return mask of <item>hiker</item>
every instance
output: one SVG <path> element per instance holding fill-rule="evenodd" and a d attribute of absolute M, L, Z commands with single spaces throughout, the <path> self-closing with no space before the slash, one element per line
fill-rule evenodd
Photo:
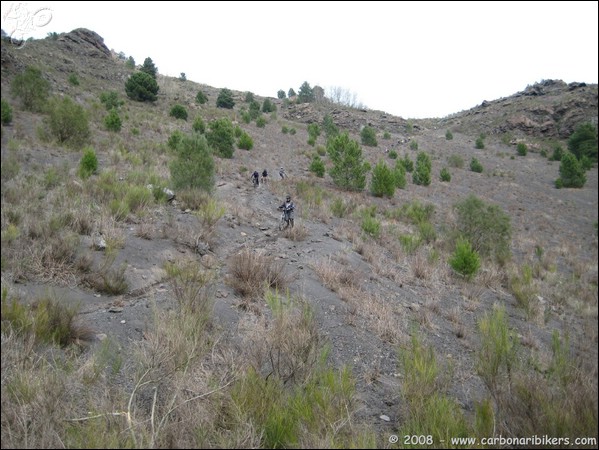
<path fill-rule="evenodd" d="M 262 173 L 262 176 L 261 180 L 262 184 L 266 184 L 268 173 L 266 169 L 264 169 Z"/>

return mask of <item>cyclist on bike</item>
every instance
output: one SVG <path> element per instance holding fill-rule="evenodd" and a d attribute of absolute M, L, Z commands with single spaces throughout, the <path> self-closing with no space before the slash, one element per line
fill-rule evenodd
<path fill-rule="evenodd" d="M 252 175 L 252 181 L 254 185 L 254 186 L 258 186 L 259 182 L 259 176 L 260 176 L 258 171 L 254 171 Z"/>
<path fill-rule="evenodd" d="M 278 209 L 283 210 L 287 220 L 289 221 L 289 225 L 293 228 L 294 222 L 294 211 L 295 207 L 293 202 L 291 200 L 291 196 L 287 195 L 284 203 L 278 207 Z"/>
<path fill-rule="evenodd" d="M 287 177 L 287 176 L 283 167 L 280 167 L 279 172 L 280 178 L 283 179 Z"/>

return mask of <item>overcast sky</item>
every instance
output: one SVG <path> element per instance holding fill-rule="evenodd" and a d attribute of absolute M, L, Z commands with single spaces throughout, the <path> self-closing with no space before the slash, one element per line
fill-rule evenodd
<path fill-rule="evenodd" d="M 544 79 L 560 79 L 566 82 L 598 83 L 598 2 L 267 2 L 41 2 L 2 2 L 2 29 L 9 34 L 14 32 L 24 37 L 44 38 L 50 32 L 60 33 L 83 27 L 99 33 L 108 48 L 132 56 L 138 65 L 150 56 L 161 74 L 178 77 L 183 71 L 189 80 L 219 88 L 248 91 L 261 96 L 276 97 L 278 89 L 298 91 L 304 81 L 327 90 L 334 86 L 354 95 L 356 101 L 370 108 L 406 118 L 440 117 L 474 107 L 482 102 L 508 96 Z"/>

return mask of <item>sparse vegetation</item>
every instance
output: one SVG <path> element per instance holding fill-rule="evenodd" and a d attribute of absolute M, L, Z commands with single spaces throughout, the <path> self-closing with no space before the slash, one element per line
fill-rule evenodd
<path fill-rule="evenodd" d="M 41 70 L 34 67 L 28 66 L 23 73 L 15 76 L 11 86 L 11 93 L 15 96 L 20 98 L 23 106 L 27 110 L 37 112 L 42 112 L 49 97 L 50 89 L 50 84 L 42 75 Z"/>

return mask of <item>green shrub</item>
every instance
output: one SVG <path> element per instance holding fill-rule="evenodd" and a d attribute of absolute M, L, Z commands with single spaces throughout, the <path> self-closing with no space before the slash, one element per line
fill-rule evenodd
<path fill-rule="evenodd" d="M 526 144 L 521 142 L 517 144 L 517 151 L 518 155 L 522 156 L 526 156 L 528 151 L 527 146 Z"/>
<path fill-rule="evenodd" d="M 92 175 L 96 173 L 98 168 L 98 162 L 96 154 L 93 148 L 87 147 L 84 151 L 84 155 L 80 161 L 79 170 L 79 174 L 82 179 L 85 179 Z"/>
<path fill-rule="evenodd" d="M 419 146 L 417 141 L 413 140 L 414 141 L 411 141 L 409 146 L 411 150 L 416 151 L 418 150 Z"/>
<path fill-rule="evenodd" d="M 472 278 L 477 272 L 480 267 L 480 259 L 477 253 L 466 239 L 461 239 L 457 242 L 455 251 L 449 261 L 449 263 L 453 270 L 467 278 Z"/>
<path fill-rule="evenodd" d="M 378 239 L 380 235 L 381 224 L 379 220 L 368 215 L 368 216 L 363 217 L 361 227 L 364 232 L 373 238 Z"/>
<path fill-rule="evenodd" d="M 314 173 L 319 177 L 324 177 L 325 171 L 325 166 L 319 155 L 315 155 L 309 167 L 309 170 Z"/>
<path fill-rule="evenodd" d="M 380 161 L 374 168 L 372 174 L 370 188 L 373 195 L 377 197 L 393 197 L 396 186 L 396 180 L 393 172 L 384 162 Z"/>
<path fill-rule="evenodd" d="M 445 136 L 447 141 L 448 140 L 453 140 L 453 135 L 451 131 L 449 130 L 447 130 Z"/>
<path fill-rule="evenodd" d="M 378 144 L 376 137 L 376 132 L 373 127 L 365 126 L 361 131 L 360 135 L 361 137 L 361 142 L 362 144 L 367 146 L 376 147 Z"/>
<path fill-rule="evenodd" d="M 395 185 L 398 189 L 405 189 L 407 183 L 406 176 L 406 170 L 404 165 L 401 160 L 397 160 L 394 169 L 393 174 Z"/>
<path fill-rule="evenodd" d="M 139 71 L 131 75 L 125 84 L 125 89 L 127 96 L 133 100 L 143 102 L 147 101 L 152 102 L 156 101 L 159 87 L 155 79 L 147 73 Z"/>
<path fill-rule="evenodd" d="M 105 115 L 104 123 L 107 130 L 117 132 L 121 131 L 122 123 L 118 113 L 116 109 L 112 109 L 106 117 Z"/>
<path fill-rule="evenodd" d="M 155 80 L 158 72 L 158 70 L 154 63 L 150 57 L 147 57 L 144 61 L 143 65 L 140 69 L 140 71 L 149 75 Z"/>
<path fill-rule="evenodd" d="M 471 159 L 470 166 L 471 171 L 478 173 L 482 173 L 483 171 L 483 167 L 481 163 L 475 158 L 474 157 Z"/>
<path fill-rule="evenodd" d="M 177 119 L 187 120 L 188 114 L 186 110 L 182 105 L 178 104 L 175 104 L 171 109 L 169 114 L 171 117 L 175 117 Z"/>
<path fill-rule="evenodd" d="M 265 127 L 267 123 L 265 118 L 261 116 L 256 119 L 256 126 L 259 128 L 263 128 Z"/>
<path fill-rule="evenodd" d="M 52 134 L 60 144 L 65 144 L 70 147 L 76 147 L 82 145 L 89 139 L 90 131 L 88 121 L 88 115 L 81 105 L 77 104 L 69 97 L 65 97 L 61 99 L 54 98 L 49 104 L 48 111 L 47 123 Z"/>
<path fill-rule="evenodd" d="M 406 172 L 411 173 L 413 172 L 414 168 L 414 164 L 407 154 L 406 154 L 403 159 L 399 160 L 403 166 Z"/>
<path fill-rule="evenodd" d="M 69 75 L 68 80 L 71 85 L 75 86 L 79 86 L 80 84 L 80 82 L 76 74 L 73 73 Z"/>
<path fill-rule="evenodd" d="M 442 168 L 440 172 L 440 180 L 443 182 L 450 182 L 451 180 L 451 175 L 448 169 L 446 168 Z"/>
<path fill-rule="evenodd" d="M 388 154 L 389 158 L 394 160 L 397 159 L 398 155 L 396 151 L 395 150 L 391 150 Z"/>
<path fill-rule="evenodd" d="M 598 155 L 598 145 L 597 128 L 591 123 L 583 123 L 577 127 L 574 133 L 570 137 L 568 141 L 568 149 L 575 155 L 578 160 L 585 156 L 592 160 L 597 161 Z"/>
<path fill-rule="evenodd" d="M 202 134 L 204 134 L 206 130 L 206 126 L 204 120 L 199 116 L 197 117 L 196 117 L 192 126 L 192 129 L 196 132 Z"/>
<path fill-rule="evenodd" d="M 510 253 L 511 235 L 511 230 L 510 217 L 496 205 L 487 204 L 472 194 L 465 199 L 455 204 L 454 208 L 456 212 L 456 228 L 459 234 L 469 241 L 475 250 L 481 255 L 486 257 L 490 257 L 501 263 L 505 262 L 509 257 Z"/>
<path fill-rule="evenodd" d="M 12 121 L 13 116 L 12 113 L 12 109 L 9 103 L 4 99 L 2 99 L 1 102 L 1 123 L 5 125 L 10 124 Z"/>
<path fill-rule="evenodd" d="M 200 90 L 196 95 L 195 99 L 197 103 L 204 105 L 208 100 L 208 98 L 207 96 L 204 92 Z"/>
<path fill-rule="evenodd" d="M 119 94 L 114 91 L 110 91 L 106 92 L 102 92 L 100 95 L 100 101 L 105 107 L 108 112 L 114 109 L 117 109 L 124 104 L 124 101 L 119 98 Z"/>
<path fill-rule="evenodd" d="M 180 140 L 176 145 L 174 149 L 176 157 L 170 164 L 171 179 L 174 189 L 178 190 L 185 189 L 199 189 L 208 192 L 212 192 L 215 181 L 215 165 L 206 137 L 196 134 L 192 136 L 182 136 Z"/>
<path fill-rule="evenodd" d="M 417 156 L 416 164 L 415 169 L 413 175 L 413 180 L 414 184 L 426 186 L 430 185 L 431 181 L 431 175 L 432 165 L 430 157 L 424 152 L 420 152 Z"/>
<path fill-rule="evenodd" d="M 263 102 L 262 108 L 262 112 L 267 113 L 274 112 L 276 111 L 276 107 L 272 102 L 271 100 L 267 98 Z"/>
<path fill-rule="evenodd" d="M 277 98 L 280 99 L 284 99 L 286 98 L 286 94 L 284 90 L 280 89 L 277 93 Z"/>
<path fill-rule="evenodd" d="M 391 136 L 389 132 L 387 131 L 385 131 L 383 135 L 383 139 L 388 140 L 392 137 Z"/>
<path fill-rule="evenodd" d="M 249 134 L 245 132 L 241 132 L 243 133 L 239 136 L 238 144 L 238 148 L 247 150 L 251 150 L 252 149 L 254 144 L 253 140 Z"/>
<path fill-rule="evenodd" d="M 174 150 L 177 146 L 183 139 L 184 135 L 180 130 L 176 130 L 170 134 L 167 144 L 170 149 Z"/>
<path fill-rule="evenodd" d="M 332 118 L 329 114 L 326 114 L 323 119 L 323 122 L 322 127 L 324 131 L 327 138 L 327 139 L 335 136 L 339 134 L 339 130 L 337 126 L 334 122 Z"/>
<path fill-rule="evenodd" d="M 567 152 L 562 157 L 559 170 L 560 175 L 559 182 L 559 187 L 556 180 L 556 187 L 577 188 L 582 188 L 586 182 L 585 170 L 574 154 Z"/>
<path fill-rule="evenodd" d="M 484 136 L 482 135 L 476 139 L 475 146 L 476 149 L 484 149 L 485 147 L 484 140 Z"/>
<path fill-rule="evenodd" d="M 43 78 L 42 73 L 39 69 L 29 66 L 23 73 L 16 75 L 11 85 L 11 90 L 12 94 L 20 98 L 25 109 L 30 111 L 39 112 L 43 110 L 48 100 L 50 89 L 50 84 L 47 80 Z"/>
<path fill-rule="evenodd" d="M 555 161 L 561 161 L 561 159 L 564 153 L 563 147 L 559 144 L 555 144 L 553 148 L 553 151 L 550 160 Z"/>
<path fill-rule="evenodd" d="M 449 167 L 458 168 L 463 168 L 464 166 L 464 162 L 463 158 L 459 155 L 458 154 L 454 154 L 448 157 L 448 163 Z"/>
<path fill-rule="evenodd" d="M 350 138 L 346 132 L 330 139 L 327 144 L 327 152 L 333 165 L 329 173 L 335 184 L 343 189 L 352 190 L 360 190 L 364 189 L 366 182 L 366 174 L 369 170 L 363 158 L 362 151 L 358 143 Z"/>
<path fill-rule="evenodd" d="M 206 138 L 209 145 L 220 157 L 227 158 L 233 158 L 235 140 L 234 137 L 234 128 L 232 122 L 226 117 L 224 117 L 210 122 L 209 126 L 209 130 L 206 134 Z"/>
<path fill-rule="evenodd" d="M 216 101 L 216 106 L 220 108 L 231 109 L 234 107 L 235 103 L 233 98 L 233 94 L 231 90 L 227 88 L 220 89 L 220 91 Z"/>
<path fill-rule="evenodd" d="M 308 124 L 307 129 L 309 137 L 308 143 L 313 146 L 314 146 L 318 137 L 320 136 L 321 132 L 320 126 L 316 123 L 312 123 Z"/>

